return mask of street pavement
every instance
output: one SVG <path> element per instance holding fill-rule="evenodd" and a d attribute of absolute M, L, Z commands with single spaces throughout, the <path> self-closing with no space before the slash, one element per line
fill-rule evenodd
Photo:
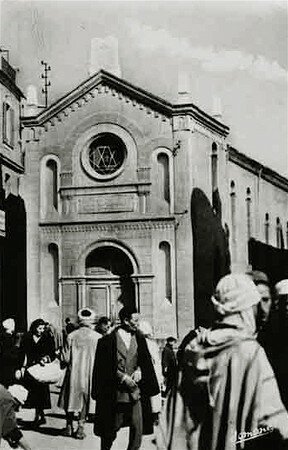
<path fill-rule="evenodd" d="M 23 429 L 23 433 L 30 444 L 32 450 L 86 450 L 100 450 L 100 439 L 93 434 L 93 424 L 88 422 L 85 426 L 86 439 L 82 440 L 77 440 L 74 438 L 61 436 L 61 431 L 65 426 L 65 416 L 63 411 L 57 407 L 58 392 L 53 389 L 51 394 L 52 406 L 51 410 L 46 411 L 46 417 L 47 423 L 37 430 L 29 428 L 29 423 L 33 420 L 34 410 L 22 409 L 17 415 L 20 427 Z M 149 436 L 144 436 L 142 441 L 141 450 L 166 450 L 164 442 L 167 436 L 167 432 L 165 429 L 164 411 L 161 415 L 161 427 L 157 427 L 156 434 L 158 445 L 152 443 L 153 435 Z M 124 428 L 119 431 L 117 437 L 113 445 L 112 450 L 126 450 L 128 443 L 128 428 Z M 172 450 L 185 450 L 184 433 L 180 429 L 179 423 L 176 427 Z M 11 447 L 3 439 L 0 445 L 0 449 L 7 450 Z M 180 412 L 178 407 L 178 417 L 175 421 L 179 422 L 179 416 Z"/>

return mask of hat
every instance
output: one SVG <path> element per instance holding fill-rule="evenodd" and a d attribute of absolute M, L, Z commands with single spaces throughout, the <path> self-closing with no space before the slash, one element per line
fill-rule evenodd
<path fill-rule="evenodd" d="M 23 387 L 22 385 L 15 384 L 11 386 L 9 386 L 8 390 L 13 397 L 22 405 L 24 404 L 27 398 L 28 394 L 28 390 Z"/>
<path fill-rule="evenodd" d="M 94 311 L 88 307 L 87 307 L 80 309 L 78 312 L 78 320 L 80 324 L 84 324 L 91 325 L 95 323 L 96 321 L 96 315 Z"/>
<path fill-rule="evenodd" d="M 152 335 L 153 333 L 152 328 L 149 322 L 144 320 L 141 320 L 138 325 L 138 329 L 146 336 L 148 335 Z"/>
<path fill-rule="evenodd" d="M 268 277 L 264 272 L 257 270 L 252 270 L 248 272 L 245 273 L 248 275 L 252 278 L 253 282 L 257 285 L 258 284 L 264 283 L 263 284 L 269 285 L 269 281 Z"/>
<path fill-rule="evenodd" d="M 2 322 L 2 324 L 3 328 L 7 330 L 7 329 L 11 329 L 11 328 L 15 329 L 15 323 L 14 319 L 10 318 L 7 319 Z"/>
<path fill-rule="evenodd" d="M 234 314 L 245 310 L 260 302 L 261 298 L 254 283 L 248 275 L 244 274 L 230 274 L 223 277 L 218 283 L 214 295 L 211 299 L 215 309 L 218 313 L 224 316 Z"/>
<path fill-rule="evenodd" d="M 288 295 L 288 279 L 284 279 L 280 281 L 275 285 L 275 290 L 277 295 Z"/>

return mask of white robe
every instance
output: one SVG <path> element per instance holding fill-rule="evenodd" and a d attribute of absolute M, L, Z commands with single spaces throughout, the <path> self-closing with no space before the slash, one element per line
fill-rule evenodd
<path fill-rule="evenodd" d="M 91 397 L 91 391 L 93 371 L 95 355 L 98 341 L 102 336 L 102 335 L 90 328 L 82 326 L 68 335 L 68 348 L 66 357 L 68 364 L 59 399 L 59 406 L 70 412 L 80 412 L 83 406 L 85 398 L 87 398 L 88 404 L 87 412 L 91 413 L 95 413 L 95 402 Z"/>

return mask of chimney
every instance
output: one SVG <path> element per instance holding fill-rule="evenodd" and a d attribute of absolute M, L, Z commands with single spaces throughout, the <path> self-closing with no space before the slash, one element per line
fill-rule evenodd
<path fill-rule="evenodd" d="M 118 41 L 116 37 L 112 36 L 108 36 L 104 38 L 93 38 L 91 41 L 91 51 L 90 58 L 89 75 L 91 76 L 100 70 L 103 69 L 118 77 L 121 77 L 121 71 L 119 62 Z"/>
<path fill-rule="evenodd" d="M 38 114 L 38 107 L 37 88 L 33 85 L 29 85 L 27 88 L 26 100 L 25 104 L 24 111 L 25 116 L 34 116 Z"/>
<path fill-rule="evenodd" d="M 217 120 L 221 121 L 222 119 L 222 105 L 221 98 L 217 96 L 214 96 L 213 99 L 213 107 L 212 116 Z"/>
<path fill-rule="evenodd" d="M 188 73 L 184 71 L 179 71 L 178 76 L 178 96 L 177 103 L 180 104 L 191 103 L 191 92 L 190 77 Z"/>

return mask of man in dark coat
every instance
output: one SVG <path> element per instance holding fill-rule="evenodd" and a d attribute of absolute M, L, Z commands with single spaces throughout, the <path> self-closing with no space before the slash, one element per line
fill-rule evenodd
<path fill-rule="evenodd" d="M 94 433 L 101 437 L 101 450 L 110 450 L 119 428 L 126 426 L 130 427 L 128 450 L 137 450 L 141 447 L 142 434 L 153 434 L 153 420 L 150 397 L 159 394 L 159 388 L 156 376 L 144 336 L 137 331 L 138 314 L 124 307 L 119 313 L 121 325 L 98 341 L 94 367 L 92 391 L 92 396 L 96 401 L 96 408 Z"/>
<path fill-rule="evenodd" d="M 164 379 L 165 387 L 164 396 L 166 397 L 173 388 L 176 388 L 178 375 L 177 362 L 176 356 L 174 350 L 177 340 L 171 336 L 166 339 L 166 344 L 163 350 L 162 355 L 161 361 L 162 365 L 162 371 Z"/>

